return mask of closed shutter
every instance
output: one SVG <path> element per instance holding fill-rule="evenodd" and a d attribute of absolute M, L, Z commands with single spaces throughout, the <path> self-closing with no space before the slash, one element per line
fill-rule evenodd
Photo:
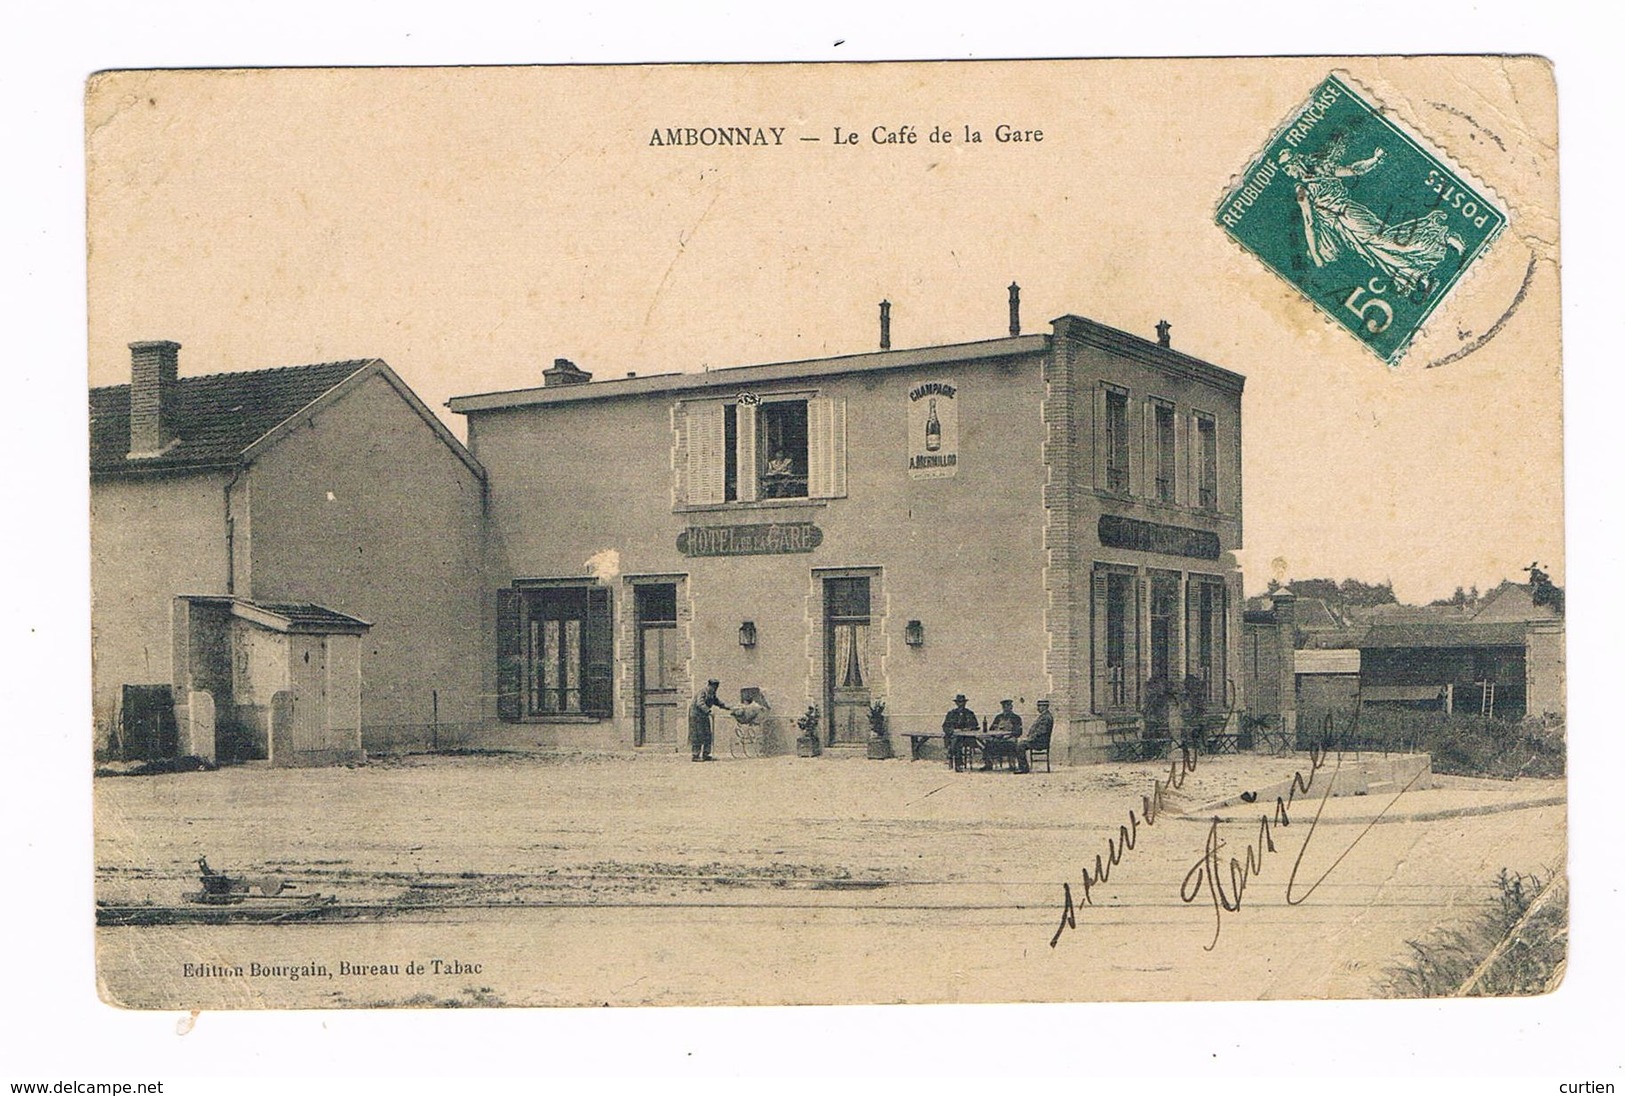
<path fill-rule="evenodd" d="M 522 616 L 523 600 L 521 591 L 509 588 L 497 590 L 497 705 L 499 719 L 508 722 L 517 722 L 521 718 L 522 702 Z"/>
<path fill-rule="evenodd" d="M 583 714 L 606 718 L 611 715 L 613 678 L 613 641 L 610 591 L 607 587 L 588 587 L 586 616 L 583 627 L 582 651 L 581 706 Z"/>
<path fill-rule="evenodd" d="M 757 405 L 748 403 L 739 403 L 736 410 L 737 454 L 737 496 L 740 501 L 754 501 L 757 497 Z"/>
<path fill-rule="evenodd" d="M 847 497 L 846 451 L 846 415 L 845 400 L 837 398 L 816 398 L 808 401 L 809 467 L 809 497 L 818 498 Z"/>
<path fill-rule="evenodd" d="M 682 501 L 689 505 L 701 505 L 723 503 L 725 493 L 725 432 L 723 403 L 709 402 L 686 405 L 685 411 L 688 457 L 688 498 Z"/>
<path fill-rule="evenodd" d="M 1098 714 L 1104 714 L 1110 706 L 1110 688 L 1107 661 L 1108 573 L 1097 568 L 1092 575 L 1092 657 L 1093 671 L 1092 710 Z"/>

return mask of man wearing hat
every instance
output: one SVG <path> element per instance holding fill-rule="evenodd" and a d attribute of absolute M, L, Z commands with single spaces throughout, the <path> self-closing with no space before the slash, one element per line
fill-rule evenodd
<path fill-rule="evenodd" d="M 1042 750 L 1047 749 L 1053 728 L 1053 715 L 1050 709 L 1050 702 L 1046 699 L 1037 700 L 1038 713 L 1024 736 L 1020 737 L 1016 744 L 1016 756 L 1018 772 L 1030 772 L 1029 750 L 1035 748 Z"/>
<path fill-rule="evenodd" d="M 1005 756 L 1014 759 L 1015 753 L 1014 743 L 1020 736 L 1023 726 L 1022 718 L 1013 711 L 1013 700 L 1004 698 L 1001 702 L 1001 711 L 993 718 L 989 734 L 1000 737 L 997 746 L 991 741 L 984 744 L 984 769 L 990 769 L 995 756 Z M 1015 772 L 1018 767 L 1014 762 L 1011 767 Z"/>
<path fill-rule="evenodd" d="M 955 707 L 948 712 L 942 724 L 949 764 L 957 770 L 962 768 L 965 760 L 961 755 L 961 747 L 957 740 L 957 733 L 963 731 L 976 732 L 980 726 L 977 715 L 966 706 L 967 697 L 961 693 L 953 697 Z"/>
<path fill-rule="evenodd" d="M 711 678 L 703 691 L 696 695 L 689 709 L 689 740 L 693 762 L 712 761 L 713 735 L 710 710 L 715 707 L 731 710 L 717 695 L 720 682 Z"/>

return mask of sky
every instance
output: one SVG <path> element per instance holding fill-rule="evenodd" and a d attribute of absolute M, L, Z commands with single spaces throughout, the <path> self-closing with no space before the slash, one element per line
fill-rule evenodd
<path fill-rule="evenodd" d="M 357 357 L 382 357 L 461 435 L 463 422 L 442 406 L 453 395 L 536 386 L 555 357 L 567 357 L 602 378 L 805 358 L 874 348 L 877 301 L 890 299 L 896 348 L 1003 336 L 1008 283 L 1021 283 L 1025 331 L 1047 331 L 1050 318 L 1071 312 L 1148 337 L 1167 318 L 1176 348 L 1244 374 L 1244 572 L 1249 593 L 1273 578 L 1345 577 L 1392 582 L 1401 601 L 1447 597 L 1459 585 L 1488 589 L 1537 560 L 1563 583 L 1562 369 L 1558 336 L 1556 114 L 1551 71 L 1538 59 L 1278 60 L 141 72 L 100 75 L 87 90 L 89 383 L 127 382 L 130 340 L 178 340 L 183 376 Z M 1512 215 L 1509 228 L 1462 280 L 1397 367 L 1385 365 L 1213 225 L 1213 212 L 1231 182 L 1331 70 L 1343 71 L 1492 193 Z M 707 126 L 782 129 L 782 145 L 740 148 L 652 146 L 656 130 Z M 1467 357 L 1429 368 L 1503 319 L 1495 336 Z M 1042 141 L 998 142 L 998 125 L 1044 132 Z M 915 143 L 877 141 L 880 136 L 913 128 Z"/>

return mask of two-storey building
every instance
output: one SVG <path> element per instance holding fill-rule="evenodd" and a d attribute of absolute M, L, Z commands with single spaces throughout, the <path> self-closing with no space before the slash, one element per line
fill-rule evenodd
<path fill-rule="evenodd" d="M 783 716 L 817 705 L 828 745 L 863 744 L 869 705 L 883 698 L 893 732 L 933 731 L 958 691 L 987 716 L 1007 697 L 1030 716 L 1036 699 L 1049 697 L 1057 719 L 1056 759 L 1104 760 L 1109 735 L 1135 734 L 1158 690 L 1197 678 L 1213 710 L 1238 709 L 1240 597 L 1242 376 L 1171 349 L 1165 324 L 1154 342 L 1070 314 L 1053 322 L 1051 334 L 1021 335 L 1013 286 L 1010 336 L 981 342 L 889 350 L 883 306 L 881 351 L 850 356 L 600 381 L 561 358 L 536 388 L 454 398 L 450 408 L 468 417 L 468 446 L 489 475 L 499 716 L 557 744 L 673 748 L 685 736 L 684 703 L 709 678 L 760 689 Z"/>

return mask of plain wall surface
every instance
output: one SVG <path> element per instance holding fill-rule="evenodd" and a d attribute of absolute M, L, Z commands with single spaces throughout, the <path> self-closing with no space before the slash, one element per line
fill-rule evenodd
<path fill-rule="evenodd" d="M 199 473 L 180 476 L 108 478 L 91 481 L 92 687 L 97 750 L 104 749 L 121 685 L 172 682 L 171 600 L 175 594 L 225 594 L 228 581 L 225 488 L 230 476 L 223 473 Z"/>
<path fill-rule="evenodd" d="M 374 625 L 360 641 L 362 726 L 379 729 L 429 725 L 434 717 L 433 691 L 440 692 L 440 717 L 447 722 L 476 718 L 485 706 L 486 634 L 481 482 L 381 374 L 374 374 L 331 404 L 301 415 L 302 422 L 258 459 L 249 471 L 252 518 L 253 599 L 262 602 L 315 602 Z"/>

